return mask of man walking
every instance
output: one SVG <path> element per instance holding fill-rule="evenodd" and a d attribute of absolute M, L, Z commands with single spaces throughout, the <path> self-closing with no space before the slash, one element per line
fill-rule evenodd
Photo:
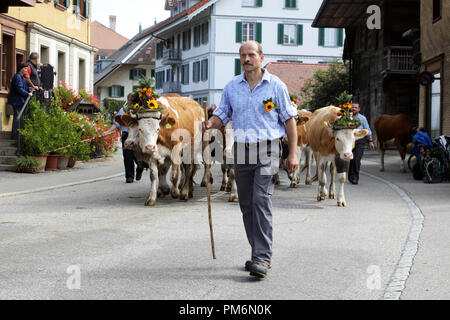
<path fill-rule="evenodd" d="M 232 120 L 235 141 L 234 148 L 235 176 L 238 192 L 240 208 L 242 212 L 245 229 L 251 249 L 251 259 L 245 263 L 245 268 L 253 276 L 264 278 L 271 267 L 272 251 L 272 209 L 271 196 L 274 190 L 274 178 L 278 169 L 280 150 L 280 138 L 287 133 L 290 152 L 286 163 L 289 172 L 293 172 L 298 167 L 297 140 L 296 124 L 294 118 L 297 114 L 297 109 L 291 105 L 290 98 L 286 85 L 278 78 L 261 67 L 264 57 L 261 45 L 255 41 L 247 41 L 239 49 L 241 64 L 244 70 L 243 74 L 235 77 L 227 84 L 223 91 L 220 105 L 203 129 L 218 129 L 225 125 Z"/>
<path fill-rule="evenodd" d="M 113 126 L 103 134 L 107 135 L 113 132 L 116 128 L 121 131 L 121 138 L 123 155 L 125 171 L 126 183 L 133 183 L 135 178 L 137 182 L 141 179 L 142 175 L 144 169 L 140 167 L 136 161 L 133 150 L 126 149 L 124 145 L 126 140 L 128 137 L 128 127 L 122 126 L 118 123 L 114 121 L 113 123 L 115 127 Z M 117 114 L 117 115 L 121 115 L 126 114 L 127 107 L 131 105 L 132 94 L 130 93 L 127 98 L 127 101 Z M 135 161 L 137 166 L 136 171 L 136 177 L 134 172 L 135 168 Z"/>
<path fill-rule="evenodd" d="M 357 119 L 361 121 L 361 126 L 357 129 L 366 129 L 369 131 L 368 136 L 362 139 L 356 140 L 355 144 L 355 148 L 353 150 L 353 158 L 350 162 L 348 177 L 349 182 L 355 185 L 359 183 L 359 175 L 361 164 L 361 159 L 364 153 L 364 148 L 368 138 L 371 151 L 374 150 L 374 145 L 372 137 L 372 133 L 366 117 L 359 113 L 360 109 L 359 103 L 353 101 L 351 110 L 353 119 Z"/>

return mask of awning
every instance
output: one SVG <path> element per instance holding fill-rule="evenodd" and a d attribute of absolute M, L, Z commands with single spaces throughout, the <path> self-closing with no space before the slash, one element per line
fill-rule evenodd
<path fill-rule="evenodd" d="M 380 0 L 324 0 L 318 12 L 312 25 L 313 27 L 322 28 L 343 28 L 357 25 L 368 18 L 367 10 L 370 5 L 380 5 L 382 1 Z"/>
<path fill-rule="evenodd" d="M 8 7 L 17 6 L 21 6 L 34 7 L 36 4 L 36 0 L 1 0 L 0 7 L 0 12 L 3 13 L 7 13 L 8 11 Z"/>

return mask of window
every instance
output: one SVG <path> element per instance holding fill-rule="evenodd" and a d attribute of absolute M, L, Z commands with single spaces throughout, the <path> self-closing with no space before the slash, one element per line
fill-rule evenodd
<path fill-rule="evenodd" d="M 208 77 L 208 60 L 206 59 L 201 61 L 201 81 L 207 81 Z"/>
<path fill-rule="evenodd" d="M 189 84 L 189 64 L 184 64 L 186 65 L 182 65 L 181 70 L 181 83 L 185 85 Z"/>
<path fill-rule="evenodd" d="M 201 30 L 201 43 L 203 44 L 207 44 L 209 39 L 209 23 L 207 22 L 203 24 L 202 23 Z"/>
<path fill-rule="evenodd" d="M 142 78 L 142 77 L 146 77 L 146 70 L 144 69 L 131 69 L 130 72 L 130 80 L 138 80 Z"/>
<path fill-rule="evenodd" d="M 49 62 L 49 48 L 45 46 L 41 46 L 40 49 L 40 61 L 41 65 L 48 64 Z"/>
<path fill-rule="evenodd" d="M 440 73 L 433 75 L 435 76 L 435 80 L 431 86 L 430 95 L 429 121 L 429 127 L 430 137 L 434 138 L 441 134 L 441 86 Z"/>
<path fill-rule="evenodd" d="M 296 42 L 296 25 L 284 25 L 284 29 L 283 44 L 294 45 Z"/>
<path fill-rule="evenodd" d="M 263 1 L 261 0 L 242 0 L 242 6 L 245 7 L 262 7 L 263 3 Z"/>
<path fill-rule="evenodd" d="M 193 63 L 193 82 L 198 83 L 200 79 L 200 61 L 198 61 Z"/>
<path fill-rule="evenodd" d="M 237 21 L 236 24 L 236 43 L 240 43 L 251 40 L 255 40 L 260 43 L 262 42 L 262 23 L 249 22 L 245 22 Z"/>
<path fill-rule="evenodd" d="M 433 0 L 433 22 L 434 22 L 440 19 L 441 17 L 442 4 L 442 0 Z"/>
<path fill-rule="evenodd" d="M 201 42 L 201 25 L 197 25 L 199 26 L 194 27 L 194 47 L 199 47 Z"/>
<path fill-rule="evenodd" d="M 103 60 L 107 58 L 107 55 L 104 53 L 100 53 L 99 55 L 98 53 L 97 60 Z"/>
<path fill-rule="evenodd" d="M 58 51 L 58 56 L 57 75 L 57 80 L 60 81 L 65 81 L 66 67 L 66 56 L 65 52 L 62 52 Z M 101 66 L 99 63 L 98 67 L 97 66 L 95 67 L 100 68 Z"/>
<path fill-rule="evenodd" d="M 278 27 L 278 44 L 287 45 L 303 45 L 303 25 L 283 24 L 279 24 Z"/>
<path fill-rule="evenodd" d="M 166 72 L 165 82 L 172 82 L 172 69 L 167 69 Z"/>
<path fill-rule="evenodd" d="M 84 59 L 79 59 L 79 66 L 78 71 L 79 74 L 78 89 L 86 89 L 86 63 Z"/>
<path fill-rule="evenodd" d="M 109 92 L 109 97 L 117 98 L 122 97 L 124 97 L 124 86 L 114 85 L 108 88 Z"/>
<path fill-rule="evenodd" d="M 296 0 L 285 0 L 285 8 L 292 9 L 298 8 L 297 7 Z"/>
<path fill-rule="evenodd" d="M 15 72 L 15 58 L 16 60 L 15 51 L 15 36 L 12 34 L 8 34 L 2 33 L 1 56 L 1 70 L 0 85 L 1 89 L 5 90 L 9 88 L 11 80 Z M 3 32 L 6 27 L 7 26 L 3 26 Z"/>
<path fill-rule="evenodd" d="M 90 0 L 73 0 L 74 12 L 77 14 L 81 15 L 82 17 L 89 18 L 90 2 Z M 66 7 L 68 7 L 71 5 L 69 4 L 70 5 Z M 71 2 L 68 0 L 67 0 L 67 1 Z"/>
<path fill-rule="evenodd" d="M 163 71 L 159 71 L 161 72 L 156 72 L 155 77 L 155 88 L 158 89 L 162 89 L 163 85 L 165 72 Z"/>
<path fill-rule="evenodd" d="M 163 56 L 163 46 L 164 46 L 163 42 L 158 42 L 156 46 L 156 59 L 161 59 Z"/>
<path fill-rule="evenodd" d="M 251 40 L 255 40 L 256 31 L 255 24 L 256 23 L 243 22 L 242 25 L 242 41 L 245 42 Z"/>
<path fill-rule="evenodd" d="M 319 31 L 319 46 L 332 47 L 339 47 L 343 46 L 343 29 L 329 28 L 320 28 Z"/>
<path fill-rule="evenodd" d="M 183 48 L 182 46 L 183 51 L 189 50 L 191 47 L 191 31 L 190 29 L 188 30 L 183 32 Z"/>

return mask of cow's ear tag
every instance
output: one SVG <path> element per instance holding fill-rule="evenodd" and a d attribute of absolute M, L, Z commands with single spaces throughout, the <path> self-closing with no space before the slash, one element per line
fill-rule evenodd
<path fill-rule="evenodd" d="M 170 129 L 172 127 L 168 122 L 165 127 L 168 129 Z"/>

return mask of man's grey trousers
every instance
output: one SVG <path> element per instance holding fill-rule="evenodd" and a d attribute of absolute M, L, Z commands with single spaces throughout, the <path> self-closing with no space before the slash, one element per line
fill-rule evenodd
<path fill-rule="evenodd" d="M 235 177 L 239 199 L 240 208 L 242 212 L 245 229 L 248 240 L 251 247 L 252 262 L 262 262 L 270 265 L 272 256 L 272 206 L 271 197 L 274 191 L 275 175 L 278 171 L 279 164 L 280 148 L 279 140 L 271 141 L 258 144 L 249 144 L 235 143 L 234 148 L 235 172 Z"/>

